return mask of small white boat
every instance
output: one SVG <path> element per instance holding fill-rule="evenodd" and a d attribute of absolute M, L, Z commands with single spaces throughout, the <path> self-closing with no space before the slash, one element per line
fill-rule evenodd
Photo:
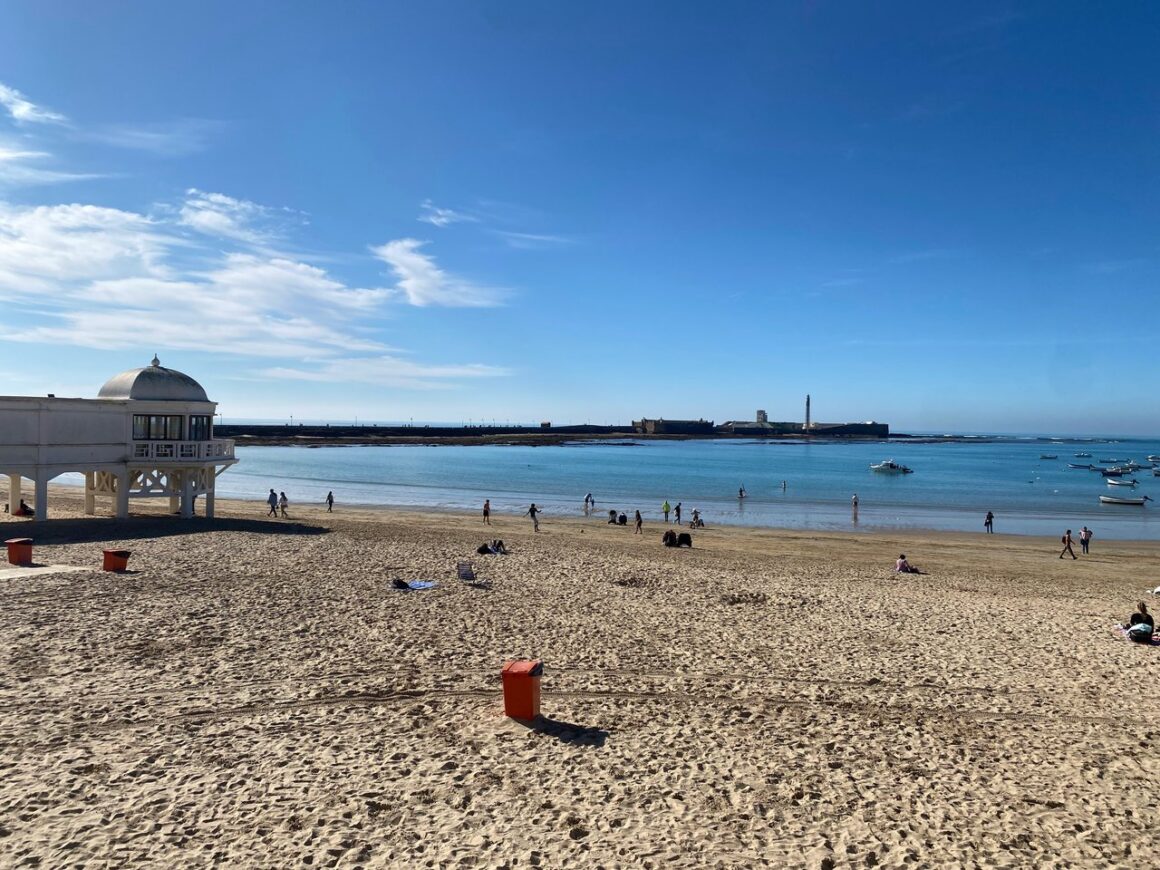
<path fill-rule="evenodd" d="M 1075 458 L 1091 458 L 1093 454 L 1086 452 L 1074 453 Z"/>
<path fill-rule="evenodd" d="M 1149 462 L 1160 463 L 1160 455 L 1149 455 L 1146 457 Z"/>
<path fill-rule="evenodd" d="M 1107 479 L 1106 482 L 1109 486 L 1118 486 L 1135 487 L 1138 483 L 1135 479 Z"/>
<path fill-rule="evenodd" d="M 1151 500 L 1148 496 L 1138 497 L 1124 497 L 1101 495 L 1099 499 L 1101 503 L 1107 504 L 1126 505 L 1143 506 L 1146 502 Z"/>
<path fill-rule="evenodd" d="M 1093 467 L 1089 464 L 1068 463 L 1068 467 L 1074 469 L 1078 469 L 1089 470 Z"/>
<path fill-rule="evenodd" d="M 913 470 L 906 466 L 895 462 L 892 460 L 886 460 L 880 463 L 870 465 L 870 469 L 876 472 L 892 474 L 906 474 L 913 473 Z"/>

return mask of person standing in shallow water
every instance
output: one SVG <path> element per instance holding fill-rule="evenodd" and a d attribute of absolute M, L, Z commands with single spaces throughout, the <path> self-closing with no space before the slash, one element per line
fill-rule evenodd
<path fill-rule="evenodd" d="M 1065 553 L 1070 554 L 1074 561 L 1077 558 L 1072 548 L 1072 538 L 1071 531 L 1069 528 L 1061 538 L 1061 543 L 1063 544 L 1063 548 L 1059 556 L 1061 560 Z"/>
<path fill-rule="evenodd" d="M 483 520 L 486 524 L 490 525 L 490 500 L 486 498 L 483 507 Z"/>
<path fill-rule="evenodd" d="M 992 512 L 988 511 L 985 517 L 984 527 L 987 533 L 993 533 L 993 522 L 994 516 Z"/>
<path fill-rule="evenodd" d="M 665 500 L 662 506 L 662 511 L 664 515 L 664 518 L 666 525 L 669 521 L 669 516 L 671 509 L 669 502 Z"/>

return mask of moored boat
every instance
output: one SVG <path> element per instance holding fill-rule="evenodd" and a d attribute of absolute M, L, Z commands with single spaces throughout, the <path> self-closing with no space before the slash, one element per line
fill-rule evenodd
<path fill-rule="evenodd" d="M 1143 506 L 1145 502 L 1151 500 L 1148 496 L 1136 497 L 1125 497 L 1101 495 L 1099 498 L 1100 502 L 1105 504 L 1128 505 Z"/>
<path fill-rule="evenodd" d="M 913 470 L 906 466 L 895 462 L 892 460 L 884 460 L 883 462 L 870 465 L 870 469 L 876 472 L 894 474 L 906 474 L 913 473 Z"/>
<path fill-rule="evenodd" d="M 1160 463 L 1160 455 L 1149 455 L 1146 457 L 1149 462 Z"/>
<path fill-rule="evenodd" d="M 1058 455 L 1054 454 L 1041 454 L 1039 458 L 1042 460 L 1053 460 L 1058 458 Z"/>
<path fill-rule="evenodd" d="M 1080 469 L 1089 470 L 1093 467 L 1089 464 L 1068 463 L 1068 467 L 1074 469 Z"/>
<path fill-rule="evenodd" d="M 1131 479 L 1107 479 L 1106 482 L 1108 486 L 1118 486 L 1135 487 L 1138 483 L 1138 481 Z"/>
<path fill-rule="evenodd" d="M 1091 458 L 1093 454 L 1086 452 L 1080 452 L 1073 455 L 1077 458 Z"/>

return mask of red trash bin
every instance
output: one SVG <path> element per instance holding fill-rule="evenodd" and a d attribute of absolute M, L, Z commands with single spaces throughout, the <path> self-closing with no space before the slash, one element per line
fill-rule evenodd
<path fill-rule="evenodd" d="M 30 565 L 32 562 L 32 547 L 33 539 L 29 538 L 15 538 L 6 540 L 8 559 L 9 563 L 16 565 Z"/>
<path fill-rule="evenodd" d="M 127 563 L 132 551 L 124 550 L 113 550 L 107 549 L 103 551 L 103 570 L 117 572 L 127 570 Z"/>
<path fill-rule="evenodd" d="M 543 663 L 539 660 L 508 661 L 503 667 L 502 676 L 504 695 L 505 713 L 508 717 L 526 720 L 534 719 L 539 716 L 540 696 L 540 684 L 543 671 Z"/>

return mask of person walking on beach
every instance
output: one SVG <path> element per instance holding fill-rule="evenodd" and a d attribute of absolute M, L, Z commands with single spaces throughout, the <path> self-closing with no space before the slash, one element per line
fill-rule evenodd
<path fill-rule="evenodd" d="M 325 502 L 327 506 L 327 512 L 332 512 L 334 500 L 333 492 L 329 491 L 325 499 Z"/>
<path fill-rule="evenodd" d="M 269 506 L 268 516 L 277 516 L 278 502 L 278 495 L 272 487 L 266 500 Z"/>
<path fill-rule="evenodd" d="M 538 515 L 541 511 L 537 507 L 535 503 L 531 503 L 529 509 L 525 514 L 525 516 L 530 516 L 533 523 L 534 532 L 539 532 L 539 524 Z"/>
<path fill-rule="evenodd" d="M 993 533 L 993 522 L 994 516 L 992 511 L 988 511 L 985 517 L 984 527 L 987 533 Z"/>
<path fill-rule="evenodd" d="M 1065 553 L 1070 554 L 1074 561 L 1077 558 L 1072 548 L 1072 538 L 1071 531 L 1069 528 L 1061 538 L 1061 543 L 1063 544 L 1063 548 L 1059 556 L 1061 560 Z"/>
<path fill-rule="evenodd" d="M 281 513 L 281 517 L 286 518 L 288 517 L 287 511 L 288 505 L 288 500 L 285 493 L 281 492 L 278 500 L 278 504 Z"/>
<path fill-rule="evenodd" d="M 675 523 L 679 526 L 681 522 L 681 516 L 682 506 L 680 502 L 678 502 L 674 509 L 675 517 Z"/>
<path fill-rule="evenodd" d="M 642 521 L 642 516 L 639 510 L 635 510 L 635 530 L 634 534 L 643 534 L 642 529 L 643 519 Z"/>
<path fill-rule="evenodd" d="M 1083 526 L 1079 534 L 1079 539 L 1081 546 L 1081 551 L 1084 555 L 1089 553 L 1089 543 L 1094 533 L 1087 527 Z"/>
<path fill-rule="evenodd" d="M 662 506 L 662 510 L 664 515 L 664 518 L 666 525 L 669 521 L 669 515 L 672 508 L 666 498 Z"/>
<path fill-rule="evenodd" d="M 490 525 L 490 500 L 486 498 L 483 507 L 483 519 L 484 523 Z"/>

